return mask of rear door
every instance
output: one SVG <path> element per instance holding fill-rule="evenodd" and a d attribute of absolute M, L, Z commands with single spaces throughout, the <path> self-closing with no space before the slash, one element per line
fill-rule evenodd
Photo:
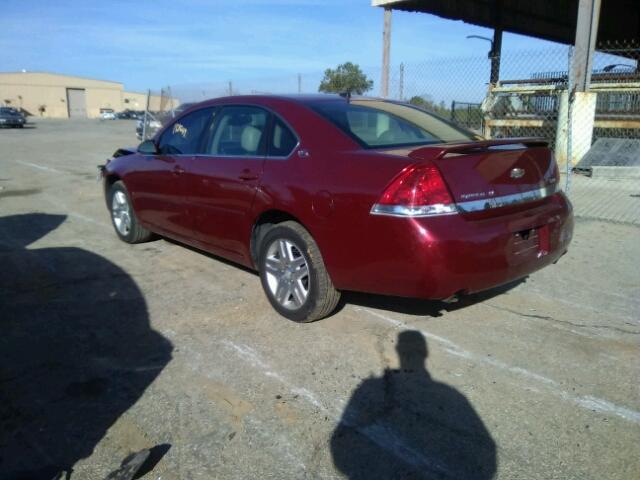
<path fill-rule="evenodd" d="M 195 236 L 200 241 L 232 253 L 243 255 L 246 249 L 246 232 L 249 213 L 259 185 L 265 160 L 267 132 L 271 114 L 261 107 L 236 105 L 222 107 L 211 124 L 201 153 L 190 160 L 189 169 L 189 204 L 194 220 Z"/>
<path fill-rule="evenodd" d="M 139 169 L 133 177 L 131 191 L 133 195 L 136 212 L 142 220 L 151 224 L 170 235 L 188 238 L 192 237 L 194 225 L 187 201 L 188 193 L 188 179 L 186 173 L 192 156 L 200 151 L 204 135 L 212 119 L 215 110 L 212 106 L 192 112 L 170 124 L 160 137 L 157 144 L 159 154 L 144 156 Z"/>

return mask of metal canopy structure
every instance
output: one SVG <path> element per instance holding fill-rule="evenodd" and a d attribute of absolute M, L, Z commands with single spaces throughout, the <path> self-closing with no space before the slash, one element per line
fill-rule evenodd
<path fill-rule="evenodd" d="M 484 27 L 501 30 L 567 44 L 573 44 L 576 36 L 579 0 L 372 0 L 372 5 L 395 10 L 427 13 Z M 597 38 L 599 42 L 628 41 L 640 38 L 640 0 L 601 0 L 600 17 Z"/>

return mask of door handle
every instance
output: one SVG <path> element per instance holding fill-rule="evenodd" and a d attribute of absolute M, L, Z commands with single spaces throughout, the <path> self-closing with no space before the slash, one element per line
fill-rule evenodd
<path fill-rule="evenodd" d="M 177 176 L 182 174 L 186 171 L 181 166 L 175 165 L 172 171 L 173 174 Z"/>
<path fill-rule="evenodd" d="M 258 175 L 254 173 L 247 169 L 244 169 L 239 176 L 239 179 L 246 181 L 258 179 Z"/>

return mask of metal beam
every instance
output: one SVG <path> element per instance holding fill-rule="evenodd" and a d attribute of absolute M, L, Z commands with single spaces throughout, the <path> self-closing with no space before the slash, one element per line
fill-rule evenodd
<path fill-rule="evenodd" d="M 492 48 L 490 54 L 491 64 L 490 84 L 495 85 L 499 82 L 500 66 L 501 55 L 502 45 L 502 30 L 497 28 L 494 31 L 493 37 Z"/>
<path fill-rule="evenodd" d="M 384 98 L 388 98 L 389 88 L 390 53 L 391 29 L 392 10 L 389 8 L 385 8 L 384 13 L 383 43 L 382 69 L 381 76 L 380 96 Z"/>

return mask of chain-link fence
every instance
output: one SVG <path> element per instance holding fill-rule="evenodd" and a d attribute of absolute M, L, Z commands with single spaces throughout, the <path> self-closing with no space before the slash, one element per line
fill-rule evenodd
<path fill-rule="evenodd" d="M 609 139 L 640 141 L 640 47 L 636 41 L 599 45 L 593 59 L 591 79 L 583 89 L 577 83 L 580 79 L 571 78 L 572 64 L 581 52 L 575 52 L 573 47 L 563 46 L 534 50 L 505 52 L 500 59 L 499 82 L 490 84 L 491 59 L 482 54 L 461 58 L 435 58 L 424 62 L 404 63 L 390 69 L 388 97 L 410 102 L 490 138 L 535 136 L 547 138 L 560 163 L 572 167 L 579 163 L 597 142 Z M 208 83 L 173 85 L 151 93 L 146 120 L 139 125 L 140 138 L 149 138 L 166 122 L 192 103 L 220 96 L 252 94 L 316 93 L 323 75 L 322 71 L 261 78 L 240 78 Z M 374 81 L 374 89 L 367 94 L 378 95 L 381 68 L 363 68 L 364 73 Z"/>

